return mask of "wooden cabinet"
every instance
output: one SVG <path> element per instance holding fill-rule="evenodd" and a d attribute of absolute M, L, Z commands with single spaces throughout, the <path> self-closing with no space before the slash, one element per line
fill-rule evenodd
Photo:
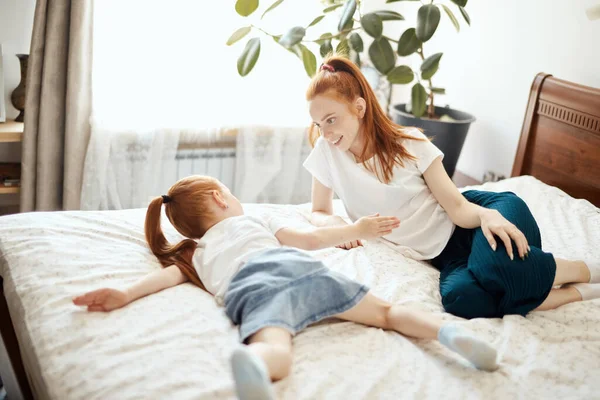
<path fill-rule="evenodd" d="M 8 194 L 12 194 L 19 193 L 20 188 L 20 184 L 14 185 L 6 185 L 4 182 L 5 179 L 20 179 L 20 163 L 12 162 L 4 162 L 0 158 L 0 196 Z M 23 132 L 24 124 L 22 123 L 12 121 L 8 121 L 4 123 L 0 123 L 0 146 L 7 143 L 12 143 L 21 142 Z"/>

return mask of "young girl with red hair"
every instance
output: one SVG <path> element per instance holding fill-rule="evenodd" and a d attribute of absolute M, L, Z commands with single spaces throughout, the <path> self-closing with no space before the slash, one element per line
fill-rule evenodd
<path fill-rule="evenodd" d="M 495 349 L 452 322 L 446 323 L 434 315 L 384 301 L 371 294 L 366 287 L 328 268 L 305 252 L 294 249 L 316 250 L 355 240 L 370 240 L 390 233 L 399 226 L 396 217 L 366 216 L 347 226 L 318 228 L 307 231 L 292 229 L 283 220 L 273 219 L 266 221 L 244 214 L 242 206 L 226 187 L 214 178 L 202 176 L 192 176 L 179 181 L 164 195 L 153 200 L 148 208 L 145 224 L 145 235 L 150 248 L 163 267 L 124 291 L 106 288 L 93 291 L 73 299 L 75 304 L 86 306 L 89 311 L 108 311 L 122 307 L 139 298 L 188 281 L 213 294 L 219 304 L 224 305 L 227 316 L 239 327 L 241 342 L 248 344 L 235 350 L 231 358 L 232 368 L 238 396 L 242 399 L 274 399 L 271 381 L 284 378 L 290 373 L 292 356 L 292 336 L 310 324 L 332 317 L 398 332 L 416 338 L 437 339 L 445 346 L 466 358 L 480 369 L 493 370 L 497 367 Z M 161 216 L 163 204 L 169 221 L 185 239 L 174 246 L 167 241 L 161 227 Z"/>

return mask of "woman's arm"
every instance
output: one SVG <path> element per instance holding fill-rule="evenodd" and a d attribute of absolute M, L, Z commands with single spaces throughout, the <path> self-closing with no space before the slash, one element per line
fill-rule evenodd
<path fill-rule="evenodd" d="M 491 246 L 495 251 L 496 245 L 494 234 L 498 236 L 503 242 L 511 259 L 514 257 L 511 243 L 511 237 L 517 246 L 521 259 L 528 253 L 528 246 L 526 238 L 518 228 L 504 218 L 498 211 L 485 208 L 469 202 L 460 192 L 450 178 L 444 168 L 440 157 L 437 157 L 423 174 L 426 183 L 434 196 L 447 213 L 451 220 L 460 227 L 468 229 L 480 227 Z"/>
<path fill-rule="evenodd" d="M 317 227 L 336 226 L 344 226 L 349 224 L 341 217 L 337 215 L 333 215 L 333 190 L 324 185 L 317 179 L 313 177 L 312 186 L 312 204 L 311 223 Z M 335 247 L 346 249 L 354 248 L 362 245 L 361 240 L 349 240 L 351 241 L 341 243 Z"/>
<path fill-rule="evenodd" d="M 166 268 L 162 268 L 158 271 L 153 272 L 137 282 L 127 289 L 123 291 L 111 288 L 106 288 L 95 290 L 74 298 L 73 303 L 80 306 L 87 306 L 89 311 L 111 311 L 115 309 L 120 308 L 138 299 L 171 287 L 176 286 L 189 280 L 176 265 L 172 265 Z"/>
<path fill-rule="evenodd" d="M 316 250 L 324 248 L 336 246 L 340 244 L 359 239 L 373 239 L 390 233 L 399 226 L 399 220 L 395 217 L 381 217 L 378 214 L 361 218 L 351 225 L 328 227 L 320 227 L 307 231 L 303 231 L 287 228 L 280 229 L 275 235 L 282 245 L 295 247 L 307 250 Z"/>
<path fill-rule="evenodd" d="M 324 226 L 329 226 L 340 225 L 331 222 L 335 222 L 334 217 L 341 218 L 333 215 L 333 190 L 322 184 L 320 181 L 313 177 L 312 182 L 312 187 L 311 198 L 312 204 L 311 223 L 314 225 L 319 227 Z"/>

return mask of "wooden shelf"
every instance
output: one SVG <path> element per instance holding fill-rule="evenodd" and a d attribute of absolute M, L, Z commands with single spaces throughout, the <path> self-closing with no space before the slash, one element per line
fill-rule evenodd
<path fill-rule="evenodd" d="M 24 125 L 23 123 L 12 121 L 8 121 L 4 123 L 0 123 L 0 143 L 17 142 L 21 142 Z"/>
<path fill-rule="evenodd" d="M 0 194 L 12 194 L 19 193 L 20 189 L 20 187 L 18 186 L 5 186 L 1 184 L 0 185 Z"/>

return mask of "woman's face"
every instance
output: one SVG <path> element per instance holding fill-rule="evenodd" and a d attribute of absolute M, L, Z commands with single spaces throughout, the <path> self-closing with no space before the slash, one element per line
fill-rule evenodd
<path fill-rule="evenodd" d="M 359 135 L 362 121 L 365 111 L 365 100 L 359 97 L 351 104 L 337 100 L 330 96 L 323 95 L 319 95 L 309 102 L 309 112 L 314 124 L 320 130 L 320 134 L 327 140 L 338 148 L 343 151 L 351 150 L 354 153 L 359 155 L 362 150 L 361 145 L 362 141 Z"/>

